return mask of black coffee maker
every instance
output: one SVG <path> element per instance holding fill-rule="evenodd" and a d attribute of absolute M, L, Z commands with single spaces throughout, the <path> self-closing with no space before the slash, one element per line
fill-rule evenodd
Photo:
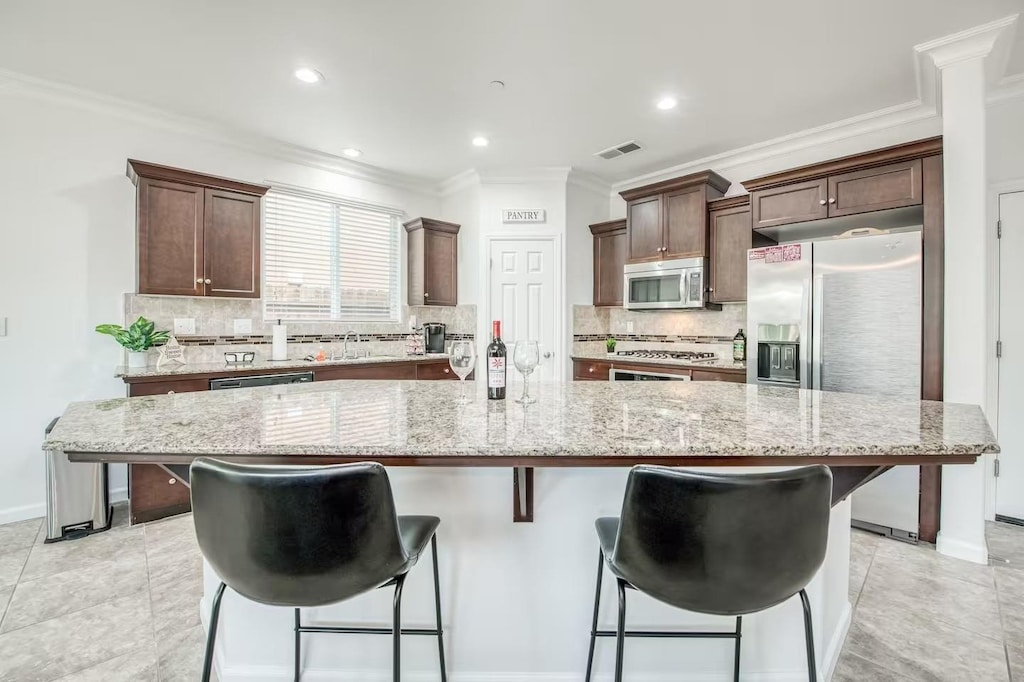
<path fill-rule="evenodd" d="M 425 353 L 445 353 L 446 327 L 443 323 L 426 323 L 423 325 L 424 341 L 424 347 Z"/>

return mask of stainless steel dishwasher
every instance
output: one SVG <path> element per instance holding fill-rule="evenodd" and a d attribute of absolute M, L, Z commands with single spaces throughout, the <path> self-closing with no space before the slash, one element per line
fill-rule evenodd
<path fill-rule="evenodd" d="M 308 371 L 294 373 L 223 378 L 210 380 L 209 390 L 220 390 L 262 386 L 303 383 L 312 382 L 314 377 L 313 373 Z"/>

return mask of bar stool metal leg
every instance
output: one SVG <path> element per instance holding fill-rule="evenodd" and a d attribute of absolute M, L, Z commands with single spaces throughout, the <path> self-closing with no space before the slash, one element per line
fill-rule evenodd
<path fill-rule="evenodd" d="M 400 682 L 401 674 L 401 602 L 402 592 L 406 576 L 404 573 L 395 579 L 395 590 L 393 608 L 393 626 L 392 630 L 393 644 L 393 682 Z"/>
<path fill-rule="evenodd" d="M 221 582 L 215 594 L 212 606 L 211 616 L 207 636 L 206 649 L 201 682 L 209 682 L 211 677 L 215 642 L 221 604 L 224 592 L 226 587 L 225 583 Z"/>
<path fill-rule="evenodd" d="M 431 539 L 431 545 L 433 561 L 435 597 L 436 622 L 441 678 L 441 682 L 447 682 L 443 637 L 439 580 L 439 570 L 437 550 L 436 533 Z"/>
<path fill-rule="evenodd" d="M 591 678 L 596 641 L 600 602 L 600 596 L 602 584 L 603 566 L 604 560 L 603 551 L 599 548 L 598 555 L 598 564 L 594 605 L 591 636 L 590 640 L 586 672 L 585 682 L 590 682 Z"/>
<path fill-rule="evenodd" d="M 805 638 L 809 678 L 810 682 L 817 682 L 815 654 L 813 639 L 813 628 L 809 600 L 805 590 L 801 589 L 799 593 L 802 601 L 805 631 Z"/>
<path fill-rule="evenodd" d="M 741 642 L 742 616 L 737 616 L 736 621 L 736 626 L 734 672 L 734 682 L 739 682 L 740 668 Z"/>
<path fill-rule="evenodd" d="M 622 682 L 625 634 L 625 619 L 626 603 L 625 596 L 626 582 L 621 579 L 617 579 L 618 595 L 618 616 L 616 642 L 616 653 L 615 682 Z"/>
<path fill-rule="evenodd" d="M 301 633 L 300 612 L 300 608 L 294 608 L 294 673 L 293 682 L 300 682 L 300 637 Z"/>

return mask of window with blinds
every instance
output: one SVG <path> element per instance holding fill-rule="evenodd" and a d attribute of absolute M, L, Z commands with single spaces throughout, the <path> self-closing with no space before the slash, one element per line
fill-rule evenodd
<path fill-rule="evenodd" d="M 273 189 L 265 197 L 264 246 L 264 310 L 266 320 L 309 321 L 398 321 L 399 226 L 397 213 L 388 210 L 324 196 Z"/>

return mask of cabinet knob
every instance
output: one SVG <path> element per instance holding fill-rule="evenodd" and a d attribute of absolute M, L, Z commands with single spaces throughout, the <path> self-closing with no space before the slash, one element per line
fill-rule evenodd
<path fill-rule="evenodd" d="M 212 283 L 211 279 L 206 279 L 205 278 L 204 283 L 208 285 Z"/>
<path fill-rule="evenodd" d="M 594 368 L 593 367 L 589 367 L 591 368 L 588 368 L 588 372 L 592 373 L 594 372 Z"/>
<path fill-rule="evenodd" d="M 424 298 L 429 298 L 429 294 L 428 293 L 424 293 Z"/>
<path fill-rule="evenodd" d="M 169 392 L 168 390 L 168 395 L 172 395 L 176 393 L 175 392 L 174 390 L 170 390 Z"/>
<path fill-rule="evenodd" d="M 450 369 L 446 368 L 443 370 L 445 371 L 443 372 L 447 374 L 450 373 Z"/>
<path fill-rule="evenodd" d="M 203 278 L 197 278 L 196 281 L 197 284 L 202 284 L 203 282 Z"/>
<path fill-rule="evenodd" d="M 831 204 L 835 204 L 836 203 L 836 199 L 834 197 L 830 197 L 827 201 Z"/>
<path fill-rule="evenodd" d="M 826 200 L 825 199 L 822 199 L 818 201 L 820 205 L 824 205 L 826 204 Z"/>
<path fill-rule="evenodd" d="M 167 481 L 169 485 L 173 485 L 177 482 L 175 478 L 171 478 Z"/>

